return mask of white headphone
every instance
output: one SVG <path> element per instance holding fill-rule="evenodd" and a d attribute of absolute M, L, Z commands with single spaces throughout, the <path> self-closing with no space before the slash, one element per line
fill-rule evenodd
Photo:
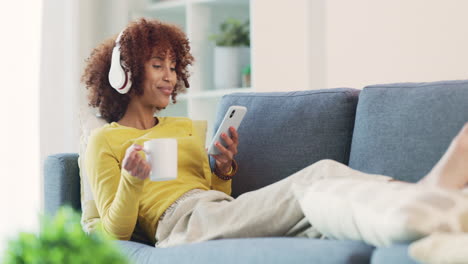
<path fill-rule="evenodd" d="M 122 31 L 118 36 L 115 42 L 115 46 L 112 51 L 111 64 L 108 76 L 108 79 L 112 87 L 117 91 L 122 94 L 126 94 L 132 86 L 131 79 L 131 71 L 127 70 L 124 64 L 121 60 L 120 43 L 120 39 L 124 31 Z"/>

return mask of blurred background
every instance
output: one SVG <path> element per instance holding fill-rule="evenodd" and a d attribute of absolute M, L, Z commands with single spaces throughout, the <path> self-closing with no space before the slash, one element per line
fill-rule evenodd
<path fill-rule="evenodd" d="M 37 229 L 37 216 L 43 207 L 42 180 L 43 161 L 49 154 L 69 152 L 77 153 L 79 149 L 80 131 L 80 112 L 95 114 L 87 105 L 86 90 L 79 81 L 86 59 L 94 47 L 106 39 L 116 35 L 131 21 L 141 17 L 154 18 L 179 25 L 188 35 L 196 61 L 192 68 L 191 88 L 188 93 L 180 97 L 177 104 L 169 106 L 161 115 L 183 116 L 207 120 L 211 128 L 218 100 L 226 93 L 247 92 L 286 91 L 343 87 L 362 88 L 370 84 L 397 82 L 419 82 L 454 79 L 467 79 L 468 67 L 468 0 L 397 0 L 391 1 L 365 0 L 162 0 L 17 0 L 0 3 L 2 101 L 0 105 L 2 122 L 1 137 L 3 141 L 0 162 L 3 181 L 0 192 L 1 210 L 0 243 L 20 230 Z"/>

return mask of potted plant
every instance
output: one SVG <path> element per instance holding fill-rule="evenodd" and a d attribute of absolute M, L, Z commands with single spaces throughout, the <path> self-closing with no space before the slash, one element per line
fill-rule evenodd
<path fill-rule="evenodd" d="M 73 264 L 90 263 L 128 263 L 128 261 L 119 251 L 109 237 L 99 230 L 92 234 L 88 235 L 82 231 L 80 223 L 80 216 L 70 208 L 64 206 L 53 219 L 43 217 L 41 223 L 41 228 L 38 234 L 34 233 L 20 233 L 17 238 L 10 240 L 2 263 L 6 264 L 21 263 L 27 264 L 31 263 L 38 264 L 56 264 L 69 263 Z"/>
<path fill-rule="evenodd" d="M 242 70 L 250 64 L 250 29 L 249 20 L 242 22 L 233 18 L 229 18 L 220 25 L 220 33 L 211 36 L 211 39 L 215 41 L 216 45 L 214 52 L 214 84 L 217 89 L 240 87 L 242 78 Z"/>

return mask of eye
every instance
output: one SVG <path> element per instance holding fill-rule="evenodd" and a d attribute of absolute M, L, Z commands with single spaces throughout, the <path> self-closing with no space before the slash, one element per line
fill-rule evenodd
<path fill-rule="evenodd" d="M 159 68 L 157 69 L 161 68 L 161 65 L 153 65 L 152 64 L 153 68 Z"/>
<path fill-rule="evenodd" d="M 176 70 L 176 68 L 171 68 L 171 71 L 175 72 Z"/>

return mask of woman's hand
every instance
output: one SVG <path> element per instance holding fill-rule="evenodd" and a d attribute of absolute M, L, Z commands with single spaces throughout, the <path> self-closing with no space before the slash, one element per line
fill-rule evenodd
<path fill-rule="evenodd" d="M 232 161 L 234 157 L 238 152 L 237 150 L 238 144 L 238 140 L 239 136 L 235 128 L 231 126 L 229 129 L 231 133 L 231 138 L 225 133 L 221 134 L 221 138 L 224 140 L 228 147 L 224 147 L 220 142 L 216 142 L 215 145 L 219 150 L 222 154 L 214 155 L 210 155 L 216 160 L 216 164 L 217 170 L 223 173 L 227 174 L 230 172 L 232 165 Z"/>
<path fill-rule="evenodd" d="M 149 175 L 151 170 L 151 165 L 137 153 L 143 149 L 142 145 L 132 144 L 126 151 L 126 153 L 122 163 L 124 163 L 122 167 L 126 170 L 133 176 L 142 180 L 146 179 Z"/>

